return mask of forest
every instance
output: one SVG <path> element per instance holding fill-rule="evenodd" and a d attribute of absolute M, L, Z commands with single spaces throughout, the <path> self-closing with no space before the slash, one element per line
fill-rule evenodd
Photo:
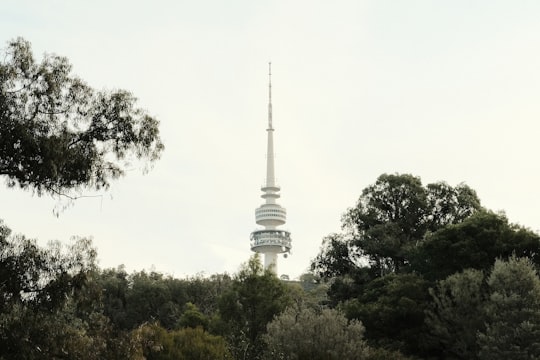
<path fill-rule="evenodd" d="M 505 215 L 483 207 L 475 191 L 465 184 L 452 186 L 443 181 L 424 185 L 416 175 L 384 173 L 362 191 L 354 207 L 344 210 L 341 230 L 325 237 L 307 272 L 297 281 L 283 281 L 262 266 L 257 254 L 251 258 L 234 274 L 201 275 L 180 279 L 155 271 L 127 272 L 123 266 L 103 270 L 97 266 L 97 252 L 88 238 L 75 238 L 68 246 L 55 241 L 42 248 L 35 240 L 12 232 L 8 225 L 0 222 L 0 359 L 419 359 L 540 359 L 540 237 L 535 231 L 509 222 Z M 36 63 L 27 40 L 17 39 L 9 43 L 0 70 L 0 173 L 9 186 L 76 200 L 84 189 L 106 189 L 112 180 L 123 175 L 127 164 L 134 159 L 150 163 L 157 160 L 164 148 L 159 137 L 159 122 L 137 106 L 134 96 L 127 91 L 97 92 L 72 74 L 68 60 L 53 54 Z"/>

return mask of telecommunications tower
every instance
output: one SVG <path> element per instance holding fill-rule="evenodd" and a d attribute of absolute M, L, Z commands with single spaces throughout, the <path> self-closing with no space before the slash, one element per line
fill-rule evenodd
<path fill-rule="evenodd" d="M 277 262 L 278 254 L 284 254 L 286 258 L 291 249 L 291 243 L 290 232 L 285 230 L 277 229 L 277 227 L 286 223 L 286 209 L 275 202 L 280 196 L 280 187 L 276 184 L 274 172 L 273 128 L 272 121 L 271 76 L 271 63 L 269 63 L 269 93 L 268 116 L 267 141 L 267 160 L 266 183 L 261 188 L 263 193 L 261 196 L 266 202 L 255 210 L 256 223 L 263 226 L 264 229 L 255 230 L 250 236 L 251 250 L 255 252 L 264 254 L 264 265 L 265 269 L 270 269 L 277 274 Z"/>

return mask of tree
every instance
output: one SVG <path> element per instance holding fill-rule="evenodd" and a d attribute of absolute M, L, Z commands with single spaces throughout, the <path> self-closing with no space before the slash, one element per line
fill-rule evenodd
<path fill-rule="evenodd" d="M 175 299 L 172 298 L 169 283 L 164 275 L 155 271 L 148 272 L 143 271 L 134 273 L 129 276 L 130 286 L 129 290 L 126 295 L 126 315 L 130 330 L 148 321 L 158 321 L 160 325 L 168 329 L 173 329 L 180 318 L 184 304 L 185 298 Z"/>
<path fill-rule="evenodd" d="M 419 354 L 423 349 L 421 336 L 424 331 L 424 324 L 425 310 L 429 301 L 428 284 L 421 276 L 414 274 L 389 274 L 371 281 L 364 286 L 360 295 L 344 303 L 343 307 L 348 319 L 360 319 L 366 328 L 366 338 L 370 344 L 392 350 L 396 350 L 406 353 Z"/>
<path fill-rule="evenodd" d="M 263 269 L 259 256 L 255 254 L 234 278 L 231 288 L 222 295 L 219 304 L 219 312 L 222 323 L 220 327 L 226 336 L 236 358 L 241 359 L 257 359 L 265 348 L 261 337 L 266 331 L 266 325 L 272 320 L 274 316 L 282 312 L 291 301 L 286 286 L 275 275 L 272 271 Z"/>
<path fill-rule="evenodd" d="M 311 270 L 330 283 L 328 295 L 332 306 L 343 305 L 348 317 L 360 319 L 366 327 L 366 339 L 371 343 L 389 349 L 419 355 L 425 352 L 422 337 L 425 331 L 424 310 L 429 302 L 428 283 L 417 265 L 422 259 L 417 248 L 431 234 L 454 224 L 459 224 L 483 209 L 474 190 L 463 184 L 453 187 L 443 182 L 422 185 L 420 178 L 406 174 L 383 174 L 371 185 L 364 189 L 355 206 L 347 210 L 342 219 L 343 234 L 334 234 L 324 239 L 322 249 L 311 265 Z"/>
<path fill-rule="evenodd" d="M 58 243 L 52 243 L 46 248 L 40 248 L 35 242 L 20 235 L 11 236 L 8 228 L 0 222 L 0 359 L 20 358 L 31 359 L 56 358 L 83 358 L 88 359 L 111 358 L 109 349 L 116 346 L 119 350 L 121 345 L 110 339 L 110 326 L 107 318 L 102 315 L 99 303 L 100 289 L 96 287 L 93 279 L 96 268 L 95 260 L 96 254 L 89 239 L 75 239 L 74 243 L 66 250 Z"/>
<path fill-rule="evenodd" d="M 443 280 L 438 281 L 436 286 L 429 291 L 433 301 L 426 312 L 426 324 L 428 328 L 430 347 L 436 350 L 441 358 L 452 359 L 477 359 L 478 350 L 477 339 L 477 333 L 485 328 L 484 308 L 486 303 L 486 290 L 484 284 L 484 274 L 481 270 L 467 269 L 461 272 L 454 274 Z"/>
<path fill-rule="evenodd" d="M 182 314 L 177 324 L 177 327 L 186 327 L 195 328 L 200 327 L 205 330 L 208 328 L 209 322 L 208 318 L 199 311 L 198 307 L 190 302 L 188 302 L 185 306 L 184 312 Z"/>
<path fill-rule="evenodd" d="M 115 327 L 115 328 L 125 330 L 130 329 L 131 325 L 126 313 L 127 305 L 127 295 L 129 291 L 129 284 L 128 275 L 123 265 L 115 269 L 104 269 L 99 272 L 96 280 L 101 289 L 102 293 L 103 312 L 110 320 Z"/>
<path fill-rule="evenodd" d="M 152 360 L 174 360 L 178 359 L 189 360 L 223 360 L 232 359 L 225 341 L 222 337 L 209 334 L 200 327 L 194 328 L 186 328 L 172 331 L 168 331 L 156 324 L 144 324 L 136 329 L 133 333 L 138 354 L 138 358 Z"/>
<path fill-rule="evenodd" d="M 334 249 L 325 248 L 324 253 L 317 257 L 312 266 L 330 275 L 342 273 L 352 264 L 357 264 L 359 257 L 366 258 L 376 277 L 389 273 L 407 271 L 410 264 L 411 251 L 428 231 L 434 231 L 449 224 L 459 223 L 482 208 L 474 190 L 463 184 L 454 187 L 442 182 L 430 184 L 423 188 L 420 178 L 405 174 L 382 174 L 374 184 L 364 189 L 355 207 L 348 209 L 343 218 L 343 227 L 348 234 L 345 243 L 333 241 Z"/>
<path fill-rule="evenodd" d="M 85 286 L 88 279 L 88 275 L 96 269 L 96 251 L 92 248 L 90 239 L 82 238 L 75 238 L 73 244 L 64 252 L 59 242 L 52 242 L 47 249 L 40 248 L 35 241 L 20 235 L 11 236 L 11 230 L 0 221 L 0 296 L 2 300 L 0 304 L 0 313 L 11 305 L 19 303 L 36 308 L 52 310 L 62 305 L 68 297 Z"/>
<path fill-rule="evenodd" d="M 226 274 L 214 274 L 208 277 L 201 276 L 203 274 L 199 274 L 184 280 L 186 291 L 187 300 L 197 306 L 204 315 L 208 317 L 213 315 L 218 312 L 219 302 L 221 295 L 231 288 L 233 281 L 230 275 Z M 174 287 L 170 287 L 173 294 L 174 294 Z"/>
<path fill-rule="evenodd" d="M 540 280 L 530 259 L 517 257 L 513 255 L 506 259 L 497 259 L 486 279 L 482 270 L 468 269 L 437 282 L 437 286 L 430 291 L 434 301 L 427 312 L 426 321 L 429 331 L 430 347 L 440 350 L 438 356 L 442 358 L 455 359 L 533 359 L 540 358 L 540 284 Z"/>
<path fill-rule="evenodd" d="M 332 309 L 325 309 L 318 311 L 308 308 L 288 307 L 285 311 L 268 324 L 264 340 L 267 344 L 266 357 L 270 359 L 324 360 L 339 359 L 367 359 L 369 351 L 366 343 L 363 339 L 364 329 L 360 321 L 354 320 L 348 321 L 342 313 Z"/>
<path fill-rule="evenodd" d="M 345 275 L 349 275 L 358 268 L 361 256 L 361 252 L 351 242 L 345 235 L 333 233 L 327 236 L 323 239 L 321 249 L 319 253 L 311 264 L 311 270 L 313 271 L 322 278 L 327 279 Z"/>
<path fill-rule="evenodd" d="M 412 253 L 412 269 L 420 273 L 429 280 L 440 280 L 465 269 L 470 268 L 488 271 L 493 265 L 497 258 L 507 258 L 514 254 L 521 257 L 529 257 L 535 264 L 540 265 L 540 236 L 532 231 L 517 225 L 510 224 L 505 216 L 486 211 L 476 213 L 458 224 L 450 224 L 433 233 L 427 235 L 423 240 L 419 241 Z"/>
<path fill-rule="evenodd" d="M 462 183 L 452 187 L 444 182 L 440 182 L 426 185 L 427 197 L 427 206 L 428 212 L 425 220 L 429 231 L 435 231 L 450 224 L 460 223 L 478 211 L 482 209 L 479 198 L 474 190 Z"/>
<path fill-rule="evenodd" d="M 487 284 L 489 288 L 489 297 L 485 309 L 486 329 L 478 333 L 478 343 L 480 347 L 479 358 L 492 360 L 507 359 L 540 359 L 540 279 L 530 259 L 512 256 L 506 261 L 498 259 L 495 264 L 491 273 L 487 280 Z"/>
<path fill-rule="evenodd" d="M 160 325 L 169 330 L 176 329 L 180 326 L 187 326 L 194 324 L 192 316 L 200 316 L 201 324 L 206 328 L 210 318 L 216 315 L 220 296 L 231 286 L 232 281 L 228 275 L 213 275 L 207 278 L 200 275 L 184 279 L 179 279 L 154 271 L 149 272 L 143 271 L 127 274 L 122 265 L 116 269 L 108 269 L 100 271 L 97 278 L 103 292 L 104 314 L 109 317 L 117 330 L 130 331 L 146 322 L 158 321 Z"/>
<path fill-rule="evenodd" d="M 382 275 L 389 272 L 398 272 L 407 264 L 406 253 L 410 245 L 416 240 L 422 237 L 425 231 L 425 221 L 427 202 L 427 196 L 419 178 L 408 175 L 393 175 L 383 174 L 377 180 L 375 184 L 364 189 L 356 206 L 348 210 L 343 219 L 344 227 L 348 229 L 353 235 L 352 243 L 369 259 L 370 265 Z"/>
<path fill-rule="evenodd" d="M 47 54 L 39 64 L 34 58 L 29 41 L 19 38 L 9 42 L 0 63 L 0 163 L 0 175 L 6 176 L 10 187 L 17 185 L 24 189 L 33 189 L 39 195 L 44 193 L 71 196 L 85 187 L 92 189 L 108 188 L 111 180 L 123 175 L 126 163 L 135 158 L 145 159 L 151 162 L 159 158 L 164 146 L 160 140 L 157 120 L 135 106 L 136 98 L 127 91 L 97 92 L 71 73 L 71 65 L 65 57 Z"/>

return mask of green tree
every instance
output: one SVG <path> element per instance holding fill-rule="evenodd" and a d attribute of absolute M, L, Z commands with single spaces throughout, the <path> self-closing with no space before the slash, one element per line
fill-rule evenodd
<path fill-rule="evenodd" d="M 430 284 L 424 277 L 419 265 L 423 260 L 418 250 L 419 245 L 431 234 L 454 224 L 459 224 L 483 209 L 474 190 L 463 184 L 453 187 L 443 182 L 422 185 L 420 178 L 406 174 L 383 174 L 374 183 L 363 190 L 356 206 L 347 210 L 342 219 L 344 234 L 332 234 L 324 240 L 322 249 L 311 264 L 311 270 L 330 284 L 328 295 L 332 306 L 343 305 L 349 318 L 361 319 L 366 328 L 366 338 L 370 343 L 392 350 L 399 350 L 409 354 L 424 354 L 426 350 L 422 340 L 425 330 L 424 311 L 430 300 L 428 289 Z"/>
<path fill-rule="evenodd" d="M 447 225 L 459 223 L 463 221 L 478 211 L 482 209 L 479 198 L 474 190 L 462 183 L 453 187 L 444 182 L 439 182 L 426 185 L 427 199 L 427 215 L 425 220 L 428 230 L 435 231 Z"/>
<path fill-rule="evenodd" d="M 185 308 L 176 326 L 182 328 L 186 327 L 195 328 L 200 327 L 206 330 L 209 324 L 209 319 L 203 314 L 199 311 L 198 307 L 190 302 L 185 305 Z"/>
<path fill-rule="evenodd" d="M 9 42 L 0 61 L 0 157 L 0 175 L 7 177 L 8 185 L 34 190 L 38 193 L 70 195 L 84 188 L 97 189 L 109 187 L 110 180 L 123 175 L 125 166 L 130 160 L 136 158 L 154 161 L 159 157 L 163 147 L 160 139 L 157 120 L 135 106 L 136 100 L 132 94 L 124 90 L 109 92 L 97 92 L 71 73 L 71 65 L 65 57 L 47 54 L 41 62 L 36 62 L 33 56 L 30 43 L 21 38 Z"/>
<path fill-rule="evenodd" d="M 218 312 L 219 302 L 221 295 L 231 288 L 233 281 L 231 277 L 227 274 L 216 274 L 206 277 L 201 274 L 185 279 L 186 292 L 187 300 L 197 306 L 200 311 L 206 316 L 209 317 Z"/>
<path fill-rule="evenodd" d="M 348 319 L 360 319 L 366 328 L 366 339 L 374 346 L 411 354 L 420 354 L 423 350 L 423 344 L 422 335 L 424 331 L 424 312 L 429 302 L 428 283 L 422 277 L 415 274 L 389 274 L 369 282 L 363 289 L 361 295 L 344 303 L 343 307 Z"/>
<path fill-rule="evenodd" d="M 363 339 L 364 328 L 358 320 L 347 320 L 343 314 L 334 309 L 325 309 L 318 311 L 308 308 L 289 307 L 267 325 L 268 331 L 263 340 L 267 343 L 266 358 L 271 359 L 323 360 L 340 359 L 367 359 L 369 351 L 366 343 Z"/>
<path fill-rule="evenodd" d="M 264 349 L 264 344 L 261 337 L 266 331 L 266 325 L 272 320 L 274 316 L 282 312 L 291 301 L 287 288 L 275 275 L 272 271 L 264 270 L 258 254 L 255 254 L 234 278 L 231 288 L 222 295 L 219 304 L 219 312 L 221 320 L 221 331 L 225 333 L 236 359 L 257 359 Z"/>
<path fill-rule="evenodd" d="M 485 329 L 484 309 L 486 304 L 486 290 L 484 284 L 484 274 L 481 270 L 467 269 L 462 272 L 454 274 L 443 280 L 438 281 L 436 286 L 429 290 L 433 300 L 426 312 L 426 324 L 428 328 L 429 347 L 435 350 L 441 358 L 450 359 L 477 359 L 478 350 L 477 341 L 477 333 Z"/>
<path fill-rule="evenodd" d="M 412 268 L 430 280 L 439 280 L 468 268 L 472 268 L 489 271 L 498 257 L 507 258 L 513 254 L 522 257 L 530 257 L 535 264 L 540 265 L 540 236 L 532 231 L 517 225 L 510 224 L 505 216 L 486 211 L 476 213 L 458 224 L 450 224 L 427 236 L 423 240 L 419 241 L 412 257 Z"/>
<path fill-rule="evenodd" d="M 50 310 L 62 305 L 68 297 L 85 286 L 89 274 L 96 269 L 95 261 L 96 251 L 92 248 L 90 239 L 82 238 L 75 238 L 73 243 L 65 252 L 59 242 L 51 242 L 48 248 L 40 248 L 35 241 L 20 235 L 11 236 L 11 230 L 0 221 L 0 294 L 3 301 L 0 304 L 0 311 L 13 304 L 18 303 L 37 308 Z"/>
<path fill-rule="evenodd" d="M 349 275 L 354 272 L 360 266 L 361 252 L 344 234 L 338 234 L 334 233 L 327 236 L 323 239 L 321 248 L 319 253 L 311 264 L 311 270 L 324 279 L 328 279 L 345 275 Z"/>
<path fill-rule="evenodd" d="M 177 302 L 172 297 L 167 278 L 161 273 L 154 271 L 148 272 L 142 271 L 133 273 L 129 276 L 130 286 L 129 290 L 126 295 L 126 313 L 128 328 L 132 329 L 148 321 L 157 321 L 163 326 L 168 329 L 174 328 L 180 317 L 184 303 Z"/>
<path fill-rule="evenodd" d="M 478 333 L 478 343 L 480 347 L 479 358 L 494 360 L 502 359 L 540 359 L 540 279 L 530 259 L 513 256 L 506 261 L 498 259 L 495 264 L 491 273 L 487 280 L 487 284 L 489 288 L 489 298 L 487 302 L 485 314 L 486 330 Z"/>
<path fill-rule="evenodd" d="M 129 329 L 130 327 L 129 320 L 126 313 L 127 303 L 127 295 L 129 291 L 129 284 L 128 275 L 123 265 L 115 269 L 107 269 L 99 271 L 96 280 L 101 288 L 102 294 L 103 312 L 117 329 Z"/>
<path fill-rule="evenodd" d="M 209 334 L 200 327 L 194 328 L 186 328 L 177 330 L 169 331 L 155 324 L 144 324 L 133 332 L 139 358 L 151 360 L 174 360 L 178 359 L 189 360 L 221 360 L 232 359 L 225 341 L 222 337 Z"/>
<path fill-rule="evenodd" d="M 82 358 L 87 359 L 111 358 L 109 349 L 115 348 L 119 351 L 123 346 L 111 338 L 109 320 L 101 314 L 100 303 L 100 292 L 93 279 L 96 271 L 95 257 L 96 253 L 88 239 L 76 239 L 66 250 L 58 243 L 52 243 L 46 248 L 39 247 L 36 242 L 19 235 L 11 237 L 9 228 L 0 223 L 0 303 L 0 359 Z"/>
<path fill-rule="evenodd" d="M 232 279 L 227 275 L 216 274 L 208 277 L 199 275 L 184 279 L 179 279 L 154 271 L 149 272 L 143 271 L 127 274 L 122 266 L 116 269 L 107 269 L 100 272 L 97 279 L 102 289 L 103 295 L 104 314 L 109 317 L 117 330 L 130 331 L 146 322 L 157 322 L 168 330 L 175 329 L 179 326 L 190 326 L 189 321 L 184 325 L 182 318 L 188 316 L 192 305 L 196 310 L 201 317 L 202 324 L 206 329 L 211 318 L 215 317 L 218 311 L 218 302 L 222 294 L 231 287 Z"/>
<path fill-rule="evenodd" d="M 382 275 L 391 272 L 399 272 L 407 263 L 407 251 L 411 244 L 422 237 L 426 230 L 425 222 L 427 203 L 427 194 L 421 183 L 420 179 L 411 175 L 394 175 L 382 174 L 374 184 L 364 189 L 355 207 L 348 210 L 343 219 L 344 225 L 353 235 L 352 244 L 360 250 L 362 254 L 368 258 L 371 266 L 376 269 Z"/>
<path fill-rule="evenodd" d="M 382 174 L 374 184 L 364 189 L 355 207 L 348 209 L 343 218 L 343 227 L 346 232 L 344 236 L 334 235 L 327 238 L 321 252 L 312 263 L 312 269 L 322 276 L 338 276 L 346 273 L 350 275 L 356 268 L 364 266 L 360 259 L 366 260 L 374 277 L 394 272 L 405 272 L 409 270 L 412 250 L 427 232 L 436 230 L 449 224 L 458 223 L 482 208 L 474 190 L 463 184 L 454 187 L 442 182 L 422 186 L 420 178 L 405 174 Z"/>

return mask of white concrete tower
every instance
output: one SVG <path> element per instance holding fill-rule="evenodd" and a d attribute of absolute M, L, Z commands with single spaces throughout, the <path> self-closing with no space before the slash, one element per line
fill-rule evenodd
<path fill-rule="evenodd" d="M 251 233 L 251 249 L 252 251 L 264 254 L 264 265 L 265 269 L 272 269 L 277 275 L 277 260 L 278 254 L 285 253 L 285 257 L 290 253 L 291 247 L 291 242 L 290 233 L 285 230 L 277 229 L 277 227 L 286 223 L 286 210 L 275 202 L 280 196 L 280 187 L 276 184 L 274 170 L 273 128 L 272 121 L 271 80 L 271 63 L 269 63 L 269 93 L 268 116 L 267 141 L 267 161 L 266 182 L 261 189 L 263 193 L 262 197 L 266 202 L 255 210 L 256 223 L 265 227 Z"/>

